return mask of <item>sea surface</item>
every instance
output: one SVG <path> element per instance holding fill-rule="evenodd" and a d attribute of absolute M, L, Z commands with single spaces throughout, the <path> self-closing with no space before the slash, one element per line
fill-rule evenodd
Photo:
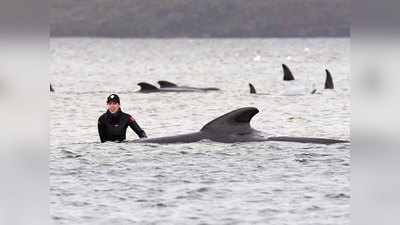
<path fill-rule="evenodd" d="M 50 94 L 49 112 L 50 116 L 50 213 L 54 224 L 126 225 L 131 224 L 233 224 L 309 225 L 349 224 L 350 210 L 350 144 L 325 145 L 277 142 L 219 144 L 206 140 L 197 143 L 164 145 L 125 143 L 99 143 L 96 120 L 106 109 L 106 97 L 112 93 L 120 94 L 122 111 L 130 113 L 151 138 L 197 131 L 208 122 L 223 114 L 241 107 L 253 106 L 261 110 L 251 121 L 251 126 L 272 136 L 279 135 L 350 139 L 350 40 L 330 38 L 312 39 L 104 39 L 82 38 L 53 38 L 50 44 L 51 56 L 50 80 L 56 91 Z M 221 88 L 220 92 L 194 93 L 137 93 L 137 83 L 145 81 L 156 85 L 158 80 L 167 80 L 182 85 Z M 282 82 L 282 63 L 288 64 L 296 78 L 294 82 Z M 323 90 L 326 67 L 332 72 L 336 90 Z M 248 83 L 252 83 L 262 95 L 250 95 Z M 127 140 L 138 138 L 132 130 L 128 130 Z M 318 94 L 309 94 L 314 87 L 318 89 Z"/>

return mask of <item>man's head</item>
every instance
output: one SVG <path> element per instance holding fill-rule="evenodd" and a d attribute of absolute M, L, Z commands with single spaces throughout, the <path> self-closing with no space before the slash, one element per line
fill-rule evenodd
<path fill-rule="evenodd" d="M 107 101 L 107 109 L 112 113 L 118 112 L 120 108 L 120 100 L 118 96 L 119 95 L 114 94 L 110 94 L 112 95 L 108 96 Z"/>

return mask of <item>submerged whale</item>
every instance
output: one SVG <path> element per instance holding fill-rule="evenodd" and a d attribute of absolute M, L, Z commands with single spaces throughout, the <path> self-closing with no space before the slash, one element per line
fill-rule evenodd
<path fill-rule="evenodd" d="M 176 84 L 168 81 L 162 80 L 160 81 L 158 81 L 160 88 L 169 88 L 186 89 L 191 89 L 207 91 L 218 91 L 221 89 L 214 87 L 201 88 L 197 87 L 183 86 L 179 86 Z"/>
<path fill-rule="evenodd" d="M 290 81 L 295 80 L 295 79 L 291 71 L 287 65 L 283 64 L 282 63 L 283 74 L 284 72 L 283 80 L 286 81 Z"/>
<path fill-rule="evenodd" d="M 291 71 L 287 65 L 286 64 L 282 64 L 283 74 L 283 81 L 291 81 L 295 80 L 295 79 Z M 249 83 L 250 92 L 251 94 L 264 95 L 269 95 L 269 93 L 257 93 L 257 92 L 253 84 Z M 299 95 L 295 93 L 296 94 L 287 94 L 290 95 Z"/>
<path fill-rule="evenodd" d="M 329 70 L 327 69 L 324 71 L 326 72 L 326 76 L 325 80 L 324 89 L 334 89 L 334 85 L 332 76 Z M 249 83 L 250 94 L 267 95 L 269 95 L 266 93 L 257 93 L 257 92 L 253 84 Z M 310 93 L 310 94 L 314 94 L 318 93 L 317 89 L 313 87 L 311 92 Z M 303 93 L 301 94 L 305 94 L 307 93 Z M 288 71 L 287 73 L 289 73 Z"/>
<path fill-rule="evenodd" d="M 332 76 L 329 70 L 327 69 L 325 69 L 326 75 L 324 86 L 324 89 L 327 90 L 329 89 L 332 90 L 334 89 L 334 85 Z M 311 93 L 312 94 L 320 94 L 323 93 L 315 88 L 315 84 L 313 84 L 313 89 Z"/>
<path fill-rule="evenodd" d="M 276 95 L 289 96 L 296 96 L 303 95 L 307 94 L 307 92 L 305 88 L 298 87 L 300 88 L 296 89 L 291 88 L 293 89 L 286 90 Z M 253 84 L 249 82 L 250 94 L 259 95 L 273 95 L 269 93 L 258 93 L 255 88 Z M 311 94 L 313 94 L 317 91 L 316 90 L 315 88 L 312 92 L 311 90 Z"/>
<path fill-rule="evenodd" d="M 295 80 L 295 79 L 291 71 L 287 65 L 283 64 L 282 63 L 283 73 L 284 73 L 283 80 L 286 81 L 290 81 Z M 326 78 L 325 82 L 324 89 L 334 89 L 334 86 L 332 76 L 329 70 L 327 69 L 325 70 L 326 74 Z"/>
<path fill-rule="evenodd" d="M 265 95 L 270 95 L 267 93 L 258 93 L 255 88 L 253 84 L 251 83 L 248 84 L 250 89 L 250 94 Z"/>
<path fill-rule="evenodd" d="M 251 119 L 260 111 L 256 108 L 252 107 L 244 107 L 230 112 L 215 119 L 208 123 L 198 132 L 173 136 L 154 138 L 142 139 L 134 140 L 135 143 L 156 143 L 160 144 L 175 143 L 187 143 L 196 142 L 205 139 L 211 140 L 217 142 L 227 143 L 244 142 L 254 142 L 270 141 L 291 142 L 308 143 L 321 144 L 326 144 L 345 143 L 349 141 L 321 138 L 295 137 L 280 136 L 276 137 L 268 137 L 260 131 L 253 129 L 250 125 Z"/>
<path fill-rule="evenodd" d="M 256 94 L 257 92 L 254 86 L 250 83 L 249 82 L 250 93 L 252 94 Z"/>
<path fill-rule="evenodd" d="M 329 70 L 327 69 L 325 70 L 326 74 L 326 78 L 325 82 L 324 89 L 334 89 L 333 79 L 331 74 Z"/>
<path fill-rule="evenodd" d="M 195 89 L 191 88 L 187 88 L 179 87 L 181 88 L 173 87 L 159 88 L 151 84 L 144 82 L 137 83 L 139 84 L 137 85 L 140 86 L 140 90 L 138 92 L 142 93 L 146 93 L 163 92 L 204 92 L 204 90 Z"/>

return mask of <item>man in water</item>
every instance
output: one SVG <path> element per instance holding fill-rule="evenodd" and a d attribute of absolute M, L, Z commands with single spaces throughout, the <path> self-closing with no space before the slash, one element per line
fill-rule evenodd
<path fill-rule="evenodd" d="M 126 130 L 129 125 L 137 135 L 141 138 L 147 138 L 146 133 L 140 127 L 132 116 L 121 111 L 120 104 L 120 100 L 117 94 L 111 94 L 107 99 L 107 112 L 100 116 L 98 120 L 98 130 L 101 142 L 112 141 L 116 141 L 120 142 L 126 139 Z"/>

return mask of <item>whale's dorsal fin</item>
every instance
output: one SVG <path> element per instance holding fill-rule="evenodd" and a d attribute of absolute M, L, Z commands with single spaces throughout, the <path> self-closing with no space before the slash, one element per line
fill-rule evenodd
<path fill-rule="evenodd" d="M 252 94 L 256 94 L 256 90 L 254 86 L 250 83 L 249 82 L 250 93 Z"/>
<path fill-rule="evenodd" d="M 334 89 L 334 86 L 332 76 L 329 70 L 326 69 L 325 72 L 326 70 L 326 79 L 324 88 L 327 89 Z"/>
<path fill-rule="evenodd" d="M 201 132 L 211 132 L 219 135 L 224 134 L 238 132 L 245 132 L 251 130 L 250 122 L 254 115 L 255 115 L 260 111 L 254 107 L 245 107 L 230 112 L 219 117 L 206 124 L 201 130 Z"/>
<path fill-rule="evenodd" d="M 50 84 L 50 92 L 54 92 L 55 91 L 51 83 Z"/>
<path fill-rule="evenodd" d="M 284 81 L 288 81 L 295 80 L 295 79 L 292 73 L 288 67 L 287 65 L 283 64 L 282 65 L 284 75 L 283 79 Z"/>
<path fill-rule="evenodd" d="M 158 81 L 159 86 L 162 88 L 167 88 L 175 87 L 179 86 L 174 83 L 168 81 L 160 80 L 162 81 Z"/>
<path fill-rule="evenodd" d="M 141 82 L 137 84 L 139 85 L 137 86 L 140 86 L 141 90 L 140 88 L 140 92 L 148 92 L 160 90 L 155 86 L 145 82 Z"/>

